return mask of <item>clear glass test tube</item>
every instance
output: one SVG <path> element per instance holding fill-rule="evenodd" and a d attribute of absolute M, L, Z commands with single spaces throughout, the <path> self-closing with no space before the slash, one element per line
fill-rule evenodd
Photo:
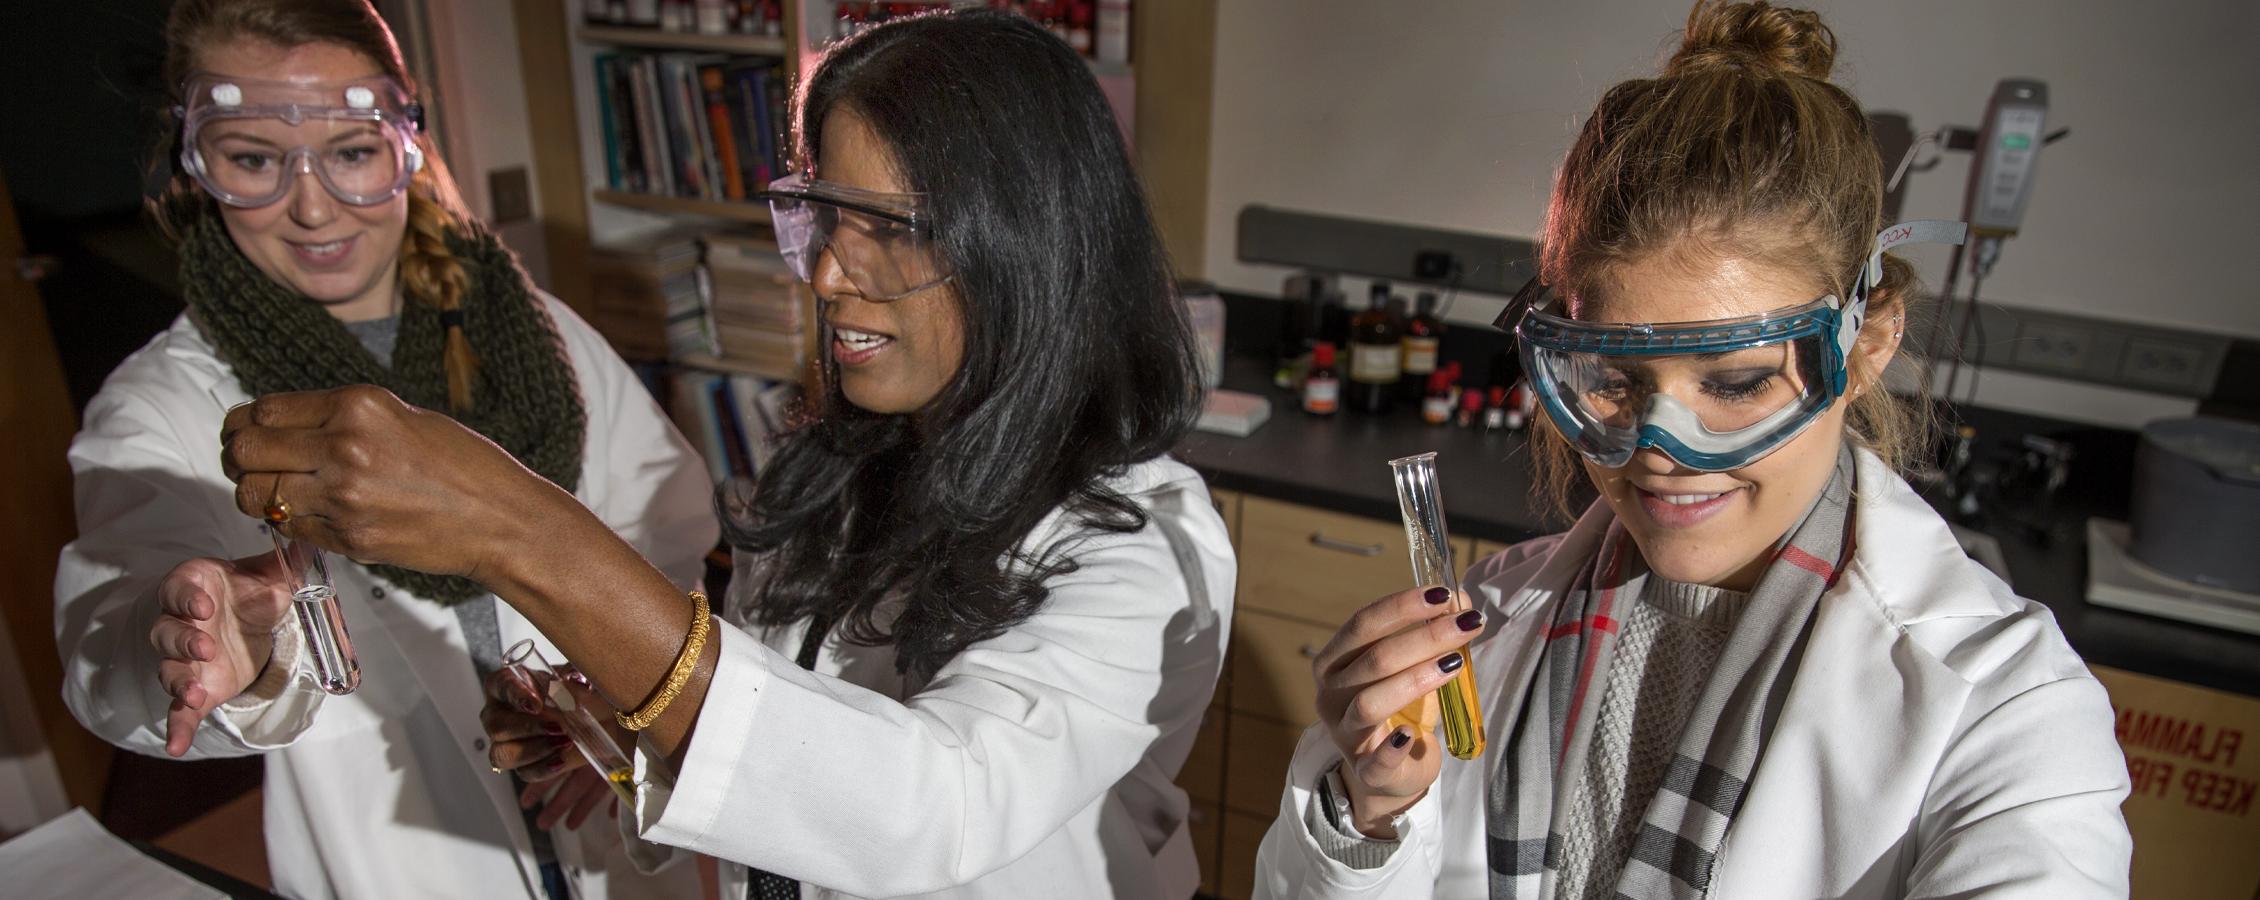
<path fill-rule="evenodd" d="M 350 694 L 358 688 L 360 671 L 334 586 L 321 551 L 312 544 L 284 538 L 271 523 L 268 530 L 283 571 L 290 580 L 293 614 L 304 635 L 318 682 L 325 691 L 334 695 Z"/>
<path fill-rule="evenodd" d="M 587 704 L 589 688 L 551 664 L 529 638 L 515 643 L 505 653 L 501 671 L 542 701 L 545 708 L 556 716 L 583 757 L 604 776 L 608 784 L 625 804 L 633 805 L 633 762 L 620 748 Z"/>
<path fill-rule="evenodd" d="M 1459 577 L 1451 555 L 1443 505 L 1435 467 L 1436 453 L 1430 452 L 1393 460 L 1390 464 L 1408 541 L 1415 586 L 1441 586 L 1451 591 L 1449 605 L 1456 614 L 1472 607 L 1460 588 Z M 1442 720 L 1446 749 L 1455 757 L 1466 761 L 1480 756 L 1486 743 L 1470 648 L 1464 644 L 1456 651 L 1462 663 L 1452 677 L 1433 694 L 1437 715 Z M 1411 725 L 1422 733 L 1433 726 L 1435 720 L 1428 715 L 1429 697 L 1393 716 L 1392 723 Z"/>

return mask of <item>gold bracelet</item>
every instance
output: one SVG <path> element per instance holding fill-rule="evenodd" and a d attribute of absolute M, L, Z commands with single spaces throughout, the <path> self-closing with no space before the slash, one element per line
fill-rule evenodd
<path fill-rule="evenodd" d="M 689 634 L 667 678 L 654 696 L 632 714 L 616 713 L 617 724 L 630 731 L 640 731 L 650 726 L 680 693 L 692 674 L 701 655 L 710 629 L 710 611 L 708 599 L 701 591 L 691 591 L 689 595 L 694 603 L 694 617 Z"/>

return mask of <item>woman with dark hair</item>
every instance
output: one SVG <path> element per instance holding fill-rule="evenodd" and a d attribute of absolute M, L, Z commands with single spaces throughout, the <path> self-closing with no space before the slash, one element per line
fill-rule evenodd
<path fill-rule="evenodd" d="M 796 114 L 799 171 L 770 189 L 780 245 L 821 299 L 829 345 L 820 389 L 757 483 L 720 498 L 739 569 L 722 603 L 682 594 L 632 547 L 476 435 L 369 388 L 265 397 L 230 418 L 226 446 L 242 509 L 254 515 L 281 494 L 295 513 L 283 530 L 360 559 L 471 577 L 526 614 L 579 668 L 637 748 L 635 828 L 661 865 L 671 845 L 725 859 L 725 896 L 799 896 L 799 885 L 855 896 L 1186 897 L 1197 883 L 1184 794 L 1173 785 L 1220 669 L 1235 569 L 1224 527 L 1197 475 L 1165 454 L 1189 427 L 1199 401 L 1192 344 L 1144 198 L 1109 108 L 1082 60 L 1048 32 L 1014 15 L 967 10 L 896 21 L 834 46 L 811 76 Z M 495 764 L 539 779 L 580 766 L 542 740 L 535 700 L 497 684 L 488 715 Z"/>
<path fill-rule="evenodd" d="M 62 553 L 56 580 L 57 638 L 67 669 L 65 701 L 88 730 L 132 752 L 194 759 L 262 757 L 266 854 L 277 891 L 295 897 L 619 898 L 684 896 L 699 884 L 690 867 L 654 876 L 632 864 L 616 827 L 595 813 L 613 804 L 611 790 L 591 772 L 529 786 L 496 771 L 486 756 L 482 683 L 513 642 L 541 635 L 479 583 L 450 574 L 333 559 L 329 568 L 361 667 L 357 690 L 335 697 L 319 686 L 278 553 L 259 523 L 229 514 L 235 503 L 217 437 L 228 409 L 262 394 L 373 382 L 522 461 L 523 472 L 646 552 L 671 582 L 694 586 L 716 532 L 703 468 L 623 361 L 567 307 L 536 289 L 510 252 L 458 206 L 391 31 L 366 0 L 178 0 L 169 13 L 165 70 L 173 114 L 164 121 L 170 178 L 152 209 L 178 245 L 185 315 L 110 373 L 71 447 L 80 534 Z"/>

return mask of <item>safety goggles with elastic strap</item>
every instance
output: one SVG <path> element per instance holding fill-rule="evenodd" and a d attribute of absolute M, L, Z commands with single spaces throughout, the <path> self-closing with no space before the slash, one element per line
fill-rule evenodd
<path fill-rule="evenodd" d="M 1599 323 L 1564 317 L 1559 296 L 1535 279 L 1524 287 L 1494 324 L 1515 334 L 1530 387 L 1565 438 L 1586 458 L 1603 467 L 1622 467 L 1641 448 L 1652 448 L 1697 471 L 1727 471 L 1749 465 L 1798 435 L 1847 393 L 1852 354 L 1866 316 L 1869 294 L 1883 276 L 1883 253 L 1911 242 L 1961 244 L 1968 233 L 1965 223 L 1922 219 L 1895 225 L 1879 234 L 1846 299 L 1831 295 L 1797 306 L 1750 316 L 1695 322 L 1655 323 Z"/>

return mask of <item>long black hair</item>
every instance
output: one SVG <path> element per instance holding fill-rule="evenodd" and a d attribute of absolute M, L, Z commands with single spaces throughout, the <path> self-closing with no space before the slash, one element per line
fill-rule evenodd
<path fill-rule="evenodd" d="M 909 190 L 925 193 L 943 260 L 953 269 L 966 344 L 960 369 L 930 404 L 914 415 L 877 415 L 847 403 L 829 357 L 807 421 L 787 435 L 743 508 L 723 498 L 725 532 L 733 546 L 764 557 L 754 619 L 772 626 L 808 619 L 856 644 L 894 644 L 898 669 L 923 680 L 971 643 L 998 635 L 1036 613 L 1049 594 L 1043 582 L 1074 570 L 1074 543 L 1100 533 L 1138 531 L 1148 523 L 1140 507 L 1105 483 L 1128 466 L 1166 453 L 1188 430 L 1201 402 L 1193 342 L 1146 199 L 1111 111 L 1085 62 L 1048 31 L 1017 15 L 967 9 L 897 20 L 838 44 L 824 56 L 797 104 L 796 153 L 804 168 L 819 159 L 825 116 L 852 109 L 889 148 Z M 1047 515 L 1060 506 L 1074 521 L 1065 538 L 1042 547 L 1019 546 Z M 904 603 L 890 622 L 878 611 L 897 594 Z"/>

